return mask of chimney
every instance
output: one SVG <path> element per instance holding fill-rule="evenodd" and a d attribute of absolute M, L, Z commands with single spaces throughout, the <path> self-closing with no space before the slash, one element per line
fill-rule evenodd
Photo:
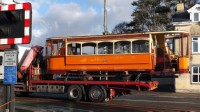
<path fill-rule="evenodd" d="M 184 3 L 178 3 L 177 6 L 177 12 L 184 12 Z"/>

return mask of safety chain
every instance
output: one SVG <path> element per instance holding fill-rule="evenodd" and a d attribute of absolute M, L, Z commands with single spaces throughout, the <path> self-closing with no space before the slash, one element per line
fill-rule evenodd
<path fill-rule="evenodd" d="M 10 103 L 15 101 L 15 98 L 11 100 L 12 101 L 7 102 L 4 104 L 0 105 L 0 109 L 1 108 L 7 105 L 7 104 L 11 104 Z"/>

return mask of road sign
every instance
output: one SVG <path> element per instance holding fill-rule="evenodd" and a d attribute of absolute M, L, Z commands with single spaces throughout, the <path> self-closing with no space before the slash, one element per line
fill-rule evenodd
<path fill-rule="evenodd" d="M 5 51 L 4 54 L 4 66 L 17 66 L 17 51 L 15 50 L 7 50 L 9 51 Z"/>
<path fill-rule="evenodd" d="M 4 79 L 3 83 L 6 84 L 16 84 L 17 78 L 17 50 L 5 50 L 4 53 Z"/>
<path fill-rule="evenodd" d="M 3 83 L 6 84 L 16 84 L 17 82 L 17 67 L 15 66 L 4 66 L 4 79 Z"/>

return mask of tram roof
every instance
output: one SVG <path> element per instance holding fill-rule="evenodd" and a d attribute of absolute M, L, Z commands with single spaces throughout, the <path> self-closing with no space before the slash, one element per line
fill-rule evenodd
<path fill-rule="evenodd" d="M 132 38 L 136 37 L 134 38 L 146 38 L 144 37 L 148 38 L 150 34 L 151 35 L 168 35 L 169 37 L 169 38 L 174 36 L 183 35 L 188 35 L 190 34 L 186 31 L 164 31 L 160 32 L 152 32 L 136 33 L 123 34 L 119 34 L 103 35 L 93 35 L 79 36 L 75 36 L 59 37 L 52 37 L 47 39 L 47 40 L 51 40 L 49 39 L 54 40 L 61 39 L 65 40 L 66 39 L 70 41 L 71 40 L 86 40 L 93 39 L 91 40 L 111 39 L 116 39 L 120 38 L 120 40 L 123 36 L 124 39 Z"/>

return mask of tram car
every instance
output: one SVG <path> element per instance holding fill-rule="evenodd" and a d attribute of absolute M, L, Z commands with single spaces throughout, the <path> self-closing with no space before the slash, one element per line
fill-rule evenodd
<path fill-rule="evenodd" d="M 188 72 L 189 58 L 189 33 L 184 31 L 166 31 L 164 32 L 151 32 L 127 34 L 107 35 L 85 36 L 77 36 L 59 37 L 47 38 L 44 50 L 38 46 L 33 46 L 31 54 L 26 55 L 20 66 L 18 82 L 15 87 L 16 91 L 23 93 L 41 92 L 46 93 L 67 93 L 67 98 L 72 101 L 80 101 L 81 99 L 88 100 L 95 102 L 102 102 L 106 99 L 113 99 L 114 97 L 130 93 L 131 90 L 155 90 L 158 86 L 158 81 L 152 81 L 151 77 L 155 75 L 173 75 L 186 73 Z M 32 54 L 35 57 L 30 58 Z M 43 51 L 45 55 L 43 57 Z"/>

